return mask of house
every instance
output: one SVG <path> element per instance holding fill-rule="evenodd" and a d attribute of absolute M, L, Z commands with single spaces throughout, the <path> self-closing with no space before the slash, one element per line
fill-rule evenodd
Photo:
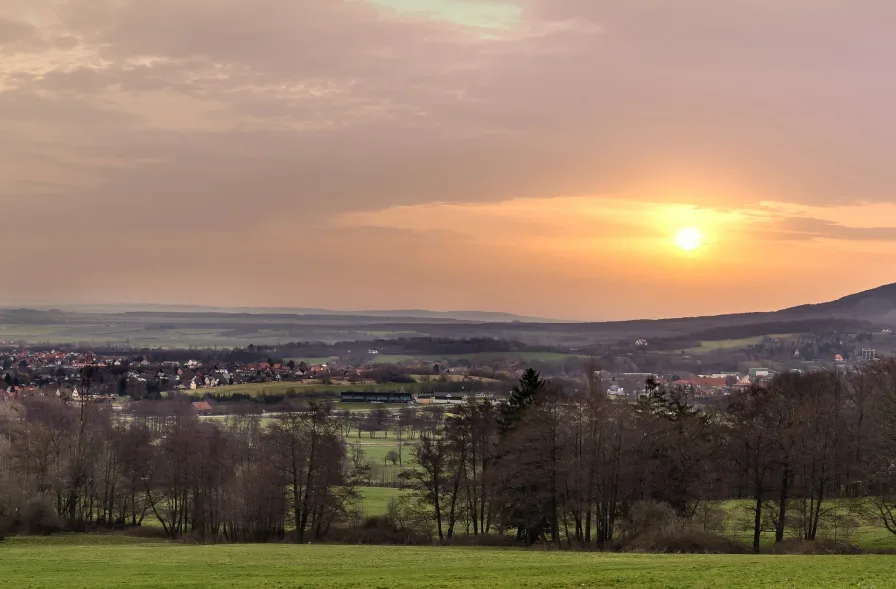
<path fill-rule="evenodd" d="M 752 385 L 752 381 L 750 376 L 745 376 L 738 380 L 734 387 L 735 388 L 748 388 Z"/>
<path fill-rule="evenodd" d="M 200 416 L 207 416 L 212 414 L 213 410 L 212 406 L 206 401 L 192 402 L 191 405 L 192 409 Z"/>

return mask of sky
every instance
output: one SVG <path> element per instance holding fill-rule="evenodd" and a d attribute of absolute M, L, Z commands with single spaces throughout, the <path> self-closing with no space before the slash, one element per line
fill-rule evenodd
<path fill-rule="evenodd" d="M 0 304 L 142 303 L 378 309 L 489 310 L 552 318 L 593 320 L 687 316 L 784 308 L 896 282 L 896 115 L 894 3 L 890 0 L 123 0 L 3 0 L 0 4 L 0 236 Z M 701 247 L 688 252 L 674 246 L 676 234 L 687 227 L 703 234 Z"/>

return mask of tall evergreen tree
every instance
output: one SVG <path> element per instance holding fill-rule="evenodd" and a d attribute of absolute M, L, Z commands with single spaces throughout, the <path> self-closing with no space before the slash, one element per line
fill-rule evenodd
<path fill-rule="evenodd" d="M 499 421 L 499 433 L 503 436 L 509 433 L 522 418 L 526 411 L 535 401 L 537 395 L 545 390 L 546 381 L 541 379 L 540 372 L 529 367 L 522 375 L 518 384 L 514 386 L 506 402 L 501 405 Z"/>

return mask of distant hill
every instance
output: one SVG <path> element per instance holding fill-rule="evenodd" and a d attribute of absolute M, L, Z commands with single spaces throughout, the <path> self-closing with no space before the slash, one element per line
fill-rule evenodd
<path fill-rule="evenodd" d="M 531 323 L 562 323 L 566 321 L 543 318 L 530 317 L 501 312 L 475 311 L 435 311 L 419 309 L 401 310 L 363 310 L 353 311 L 295 307 L 220 307 L 196 305 L 161 304 L 84 304 L 82 305 L 57 305 L 52 307 L 36 306 L 30 307 L 37 310 L 48 310 L 87 313 L 204 313 L 266 315 L 305 315 L 335 317 L 365 317 L 403 319 L 426 319 L 440 321 L 457 321 L 491 323 L 520 322 Z"/>
<path fill-rule="evenodd" d="M 717 341 L 778 334 L 817 333 L 833 330 L 844 334 L 896 328 L 896 284 L 890 284 L 823 303 L 802 305 L 777 311 L 662 319 L 603 322 L 552 321 L 503 313 L 472 311 L 385 310 L 339 311 L 308 308 L 223 308 L 181 305 L 76 305 L 24 309 L 0 308 L 0 339 L 41 343 L 91 342 L 152 347 L 244 346 L 252 343 L 329 342 L 424 337 L 456 339 L 488 338 L 577 349 L 591 349 L 596 346 L 645 338 L 655 343 Z"/>
<path fill-rule="evenodd" d="M 890 324 L 896 324 L 896 283 L 893 283 L 843 297 L 833 301 L 823 303 L 803 305 L 783 310 L 777 313 L 817 316 L 821 315 L 873 321 Z"/>

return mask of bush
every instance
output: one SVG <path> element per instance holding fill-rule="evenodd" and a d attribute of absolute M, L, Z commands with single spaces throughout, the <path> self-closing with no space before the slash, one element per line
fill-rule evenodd
<path fill-rule="evenodd" d="M 34 534 L 49 535 L 55 532 L 61 531 L 63 522 L 61 518 L 57 515 L 48 498 L 42 495 L 38 495 L 26 504 L 22 512 L 20 521 L 22 526 L 27 534 Z"/>
<path fill-rule="evenodd" d="M 430 510 L 419 502 L 415 497 L 406 495 L 402 497 L 393 499 L 389 501 L 387 521 L 397 529 L 419 537 L 425 537 L 428 543 L 432 543 L 434 539 L 435 522 Z"/>
<path fill-rule="evenodd" d="M 772 552 L 776 554 L 799 555 L 851 555 L 862 554 L 863 552 L 860 548 L 847 542 L 826 539 L 820 540 L 810 541 L 798 539 L 788 539 L 774 545 Z"/>
<path fill-rule="evenodd" d="M 446 540 L 445 545 L 452 546 L 492 547 L 509 547 L 520 546 L 520 543 L 515 537 L 502 534 L 491 533 L 487 534 L 455 536 L 449 540 Z"/>
<path fill-rule="evenodd" d="M 718 534 L 724 534 L 726 527 L 727 512 L 719 504 L 704 501 L 697 508 L 691 521 L 693 527 Z"/>
<path fill-rule="evenodd" d="M 637 535 L 624 542 L 622 546 L 622 552 L 633 552 L 681 554 L 739 554 L 747 552 L 747 546 L 735 540 L 710 532 L 689 527 L 685 527 L 675 530 L 650 530 Z"/>
<path fill-rule="evenodd" d="M 329 537 L 336 542 L 356 544 L 393 545 L 420 545 L 431 544 L 431 540 L 428 536 L 416 533 L 411 530 L 403 529 L 395 525 L 386 517 L 372 517 L 367 519 L 359 526 L 334 530 Z"/>
<path fill-rule="evenodd" d="M 154 526 L 130 526 L 124 529 L 121 533 L 124 536 L 139 538 L 143 538 L 160 539 L 168 537 L 163 528 Z"/>
<path fill-rule="evenodd" d="M 686 524 L 679 519 L 669 504 L 653 501 L 639 501 L 632 504 L 621 523 L 621 531 L 624 537 L 635 538 L 648 532 L 669 530 L 681 528 Z"/>

